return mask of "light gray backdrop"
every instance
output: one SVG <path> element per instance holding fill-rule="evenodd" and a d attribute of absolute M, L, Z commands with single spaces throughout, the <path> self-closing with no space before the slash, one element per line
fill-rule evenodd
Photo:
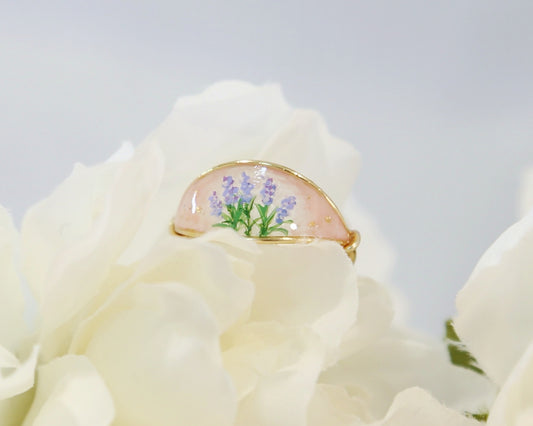
<path fill-rule="evenodd" d="M 197 93 L 214 81 L 230 78 L 245 79 L 255 83 L 280 82 L 290 103 L 319 110 L 325 117 L 333 133 L 352 142 L 362 154 L 363 167 L 355 190 L 361 202 L 375 217 L 399 253 L 394 281 L 411 302 L 412 323 L 439 336 L 443 319 L 454 312 L 454 297 L 484 250 L 515 218 L 520 173 L 533 162 L 533 2 L 528 0 L 370 1 L 188 1 L 0 2 L 0 202 L 10 209 L 19 223 L 25 208 L 49 193 L 70 171 L 75 160 L 88 164 L 103 160 L 126 139 L 138 142 L 166 116 L 178 95 Z"/>

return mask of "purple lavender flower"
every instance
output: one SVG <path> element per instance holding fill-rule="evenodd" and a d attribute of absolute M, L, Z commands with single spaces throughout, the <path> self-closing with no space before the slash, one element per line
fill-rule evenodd
<path fill-rule="evenodd" d="M 251 191 L 253 190 L 254 186 L 253 184 L 249 182 L 250 178 L 244 171 L 242 174 L 241 186 L 240 186 L 242 202 L 247 203 L 248 203 L 252 200 L 252 196 Z"/>
<path fill-rule="evenodd" d="M 224 188 L 228 188 L 232 186 L 234 182 L 234 180 L 232 176 L 224 176 L 223 179 L 222 185 Z"/>
<path fill-rule="evenodd" d="M 268 178 L 265 182 L 263 188 L 260 192 L 260 193 L 262 197 L 262 201 L 264 205 L 268 206 L 272 204 L 276 189 L 276 185 L 273 183 L 273 179 L 272 178 Z"/>
<path fill-rule="evenodd" d="M 209 198 L 209 200 L 211 211 L 211 215 L 216 216 L 221 216 L 222 210 L 222 203 L 219 199 L 215 190 Z"/>
<path fill-rule="evenodd" d="M 222 185 L 224 189 L 223 195 L 225 204 L 228 205 L 234 204 L 238 201 L 239 197 L 238 192 L 238 188 L 233 185 L 234 181 L 233 177 L 229 176 L 224 176 Z"/>
<path fill-rule="evenodd" d="M 296 204 L 296 197 L 294 196 L 289 196 L 281 201 L 281 207 L 286 209 L 288 210 L 292 210 Z"/>
<path fill-rule="evenodd" d="M 281 201 L 281 207 L 277 209 L 276 223 L 281 224 L 282 224 L 285 219 L 289 214 L 289 211 L 293 209 L 296 204 L 296 197 L 294 196 L 290 196 L 288 197 L 287 197 Z"/>
<path fill-rule="evenodd" d="M 228 205 L 234 204 L 237 202 L 239 198 L 238 193 L 238 188 L 236 187 L 233 187 L 226 189 L 223 194 L 225 204 Z"/>

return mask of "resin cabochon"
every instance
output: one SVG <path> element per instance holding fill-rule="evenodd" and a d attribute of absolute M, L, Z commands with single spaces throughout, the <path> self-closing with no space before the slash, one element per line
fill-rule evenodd
<path fill-rule="evenodd" d="M 266 180 L 271 177 L 276 186 L 276 190 L 271 207 L 275 208 L 280 206 L 283 199 L 293 195 L 297 202 L 287 218 L 294 222 L 286 225 L 289 237 L 305 237 L 335 240 L 346 245 L 350 243 L 351 235 L 338 211 L 325 195 L 312 183 L 294 173 L 280 166 L 256 162 L 246 163 L 242 162 L 219 166 L 199 177 L 189 186 L 182 197 L 173 222 L 175 231 L 179 234 L 192 237 L 197 236 L 213 229 L 213 225 L 221 221 L 220 217 L 211 214 L 209 198 L 215 190 L 219 198 L 223 201 L 223 190 L 222 183 L 224 177 L 231 176 L 234 180 L 234 186 L 240 187 L 243 172 L 250 176 L 250 183 L 254 185 L 252 193 L 256 198 L 256 203 L 260 203 L 261 197 L 260 192 Z M 270 237 L 283 237 L 282 233 L 274 233 Z"/>

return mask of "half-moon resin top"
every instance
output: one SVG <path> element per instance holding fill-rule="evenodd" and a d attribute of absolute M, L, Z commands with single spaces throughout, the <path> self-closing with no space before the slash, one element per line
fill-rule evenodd
<path fill-rule="evenodd" d="M 348 229 L 337 207 L 321 189 L 308 179 L 290 169 L 280 165 L 261 161 L 241 160 L 216 166 L 196 179 L 186 190 L 181 200 L 173 222 L 175 232 L 181 236 L 195 237 L 214 228 L 231 228 L 243 236 L 271 241 L 289 242 L 297 239 L 310 240 L 318 238 L 337 241 L 345 247 L 353 245 L 358 237 L 357 233 Z"/>

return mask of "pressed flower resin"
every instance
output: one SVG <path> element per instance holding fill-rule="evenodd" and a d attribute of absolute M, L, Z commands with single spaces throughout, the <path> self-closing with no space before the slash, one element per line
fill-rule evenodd
<path fill-rule="evenodd" d="M 190 185 L 183 196 L 174 219 L 174 230 L 180 235 L 193 237 L 215 228 L 230 228 L 247 237 L 284 242 L 289 242 L 297 239 L 310 240 L 317 238 L 337 241 L 346 247 L 354 243 L 356 237 L 355 233 L 347 228 L 337 208 L 325 193 L 308 179 L 285 167 L 269 163 L 256 161 L 239 161 L 218 166 L 202 175 Z"/>

